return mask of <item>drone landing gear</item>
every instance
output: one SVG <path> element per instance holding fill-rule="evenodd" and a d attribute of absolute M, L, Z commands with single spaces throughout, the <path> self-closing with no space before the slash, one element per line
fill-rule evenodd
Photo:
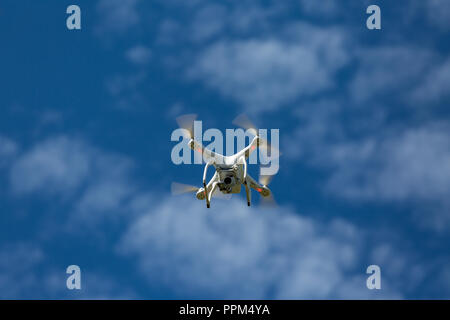
<path fill-rule="evenodd" d="M 210 203 L 212 196 L 213 195 L 215 190 L 216 190 L 218 182 L 217 184 L 217 182 L 213 182 L 212 186 L 209 192 L 207 192 L 206 200 L 207 208 L 210 208 Z"/>
<path fill-rule="evenodd" d="M 246 179 L 244 182 L 244 184 L 246 192 L 247 202 L 248 206 L 250 206 L 251 200 L 251 192 L 248 186 L 247 181 Z"/>
<path fill-rule="evenodd" d="M 203 184 L 205 192 L 206 205 L 208 209 L 209 207 L 210 209 L 210 196 L 214 191 L 214 184 L 211 190 L 210 194 L 208 194 L 208 191 L 206 183 L 206 176 L 209 165 L 210 167 L 211 162 L 208 162 L 205 166 L 204 170 L 203 179 Z"/>
<path fill-rule="evenodd" d="M 206 184 L 204 181 L 203 185 L 204 185 L 205 194 L 206 204 L 207 208 L 211 208 L 210 207 L 209 197 Z"/>

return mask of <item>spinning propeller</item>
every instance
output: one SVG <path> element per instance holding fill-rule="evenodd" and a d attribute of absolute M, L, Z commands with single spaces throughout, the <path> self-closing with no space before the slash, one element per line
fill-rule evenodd
<path fill-rule="evenodd" d="M 268 207 L 277 207 L 277 204 L 274 198 L 272 191 L 271 190 L 269 195 L 265 197 L 261 197 L 261 205 Z M 274 175 L 260 175 L 259 178 L 259 183 L 265 187 L 267 187 L 273 179 Z"/>
<path fill-rule="evenodd" d="M 183 115 L 176 118 L 176 122 L 178 123 L 179 127 L 186 130 L 187 131 L 184 135 L 185 138 L 189 139 L 193 139 L 194 137 L 194 121 L 196 120 L 197 116 L 196 114 L 185 114 L 187 115 Z"/>
<path fill-rule="evenodd" d="M 200 188 L 191 185 L 183 184 L 175 182 L 172 182 L 171 187 L 171 192 L 173 195 L 177 195 L 194 192 L 196 193 L 199 189 Z"/>
<path fill-rule="evenodd" d="M 241 114 L 233 120 L 233 124 L 234 124 L 247 130 L 253 130 L 255 135 L 259 137 L 260 142 L 259 143 L 259 147 L 265 149 L 269 151 L 271 155 L 278 157 L 280 156 L 280 153 L 278 149 L 270 145 L 270 144 L 267 140 L 260 137 L 259 134 L 259 130 L 250 120 L 245 114 Z"/>
<path fill-rule="evenodd" d="M 197 186 L 190 185 L 174 182 L 172 182 L 171 187 L 171 193 L 174 195 L 179 195 L 189 193 L 196 193 L 201 188 L 195 187 Z M 230 194 L 225 194 L 220 191 L 220 190 L 216 189 L 213 194 L 213 197 L 220 199 L 227 200 L 231 199 L 232 195 Z"/>

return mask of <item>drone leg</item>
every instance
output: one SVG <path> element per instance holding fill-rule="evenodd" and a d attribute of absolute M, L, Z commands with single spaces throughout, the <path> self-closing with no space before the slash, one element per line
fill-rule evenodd
<path fill-rule="evenodd" d="M 206 178 L 207 170 L 210 164 L 209 161 L 205 166 L 204 170 L 203 179 L 203 184 L 205 192 L 205 196 L 207 208 L 210 208 L 210 203 L 209 199 L 208 190 L 206 184 Z"/>
<path fill-rule="evenodd" d="M 204 181 L 203 185 L 204 185 L 205 194 L 206 204 L 207 208 L 210 208 L 210 203 L 208 197 L 209 199 L 208 195 L 209 197 L 206 184 Z"/>
<path fill-rule="evenodd" d="M 246 192 L 247 202 L 248 206 L 250 206 L 250 202 L 251 196 L 250 190 L 247 181 L 247 163 L 245 159 L 245 158 L 242 159 L 243 163 L 244 171 L 243 176 L 244 184 Z"/>
<path fill-rule="evenodd" d="M 210 208 L 210 203 L 212 195 L 214 192 L 217 186 L 217 182 L 215 182 L 212 184 L 211 191 L 209 193 L 207 199 L 206 197 L 207 203 L 207 208 Z"/>
<path fill-rule="evenodd" d="M 250 206 L 251 200 L 251 191 L 248 185 L 247 180 L 247 178 L 244 182 L 245 190 L 246 190 L 246 194 L 248 206 Z"/>

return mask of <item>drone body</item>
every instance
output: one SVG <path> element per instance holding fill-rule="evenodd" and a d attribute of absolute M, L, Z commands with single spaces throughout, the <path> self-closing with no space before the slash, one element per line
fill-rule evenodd
<path fill-rule="evenodd" d="M 264 176 L 260 177 L 261 183 L 252 178 L 248 173 L 247 166 L 247 161 L 251 153 L 263 146 L 267 147 L 269 145 L 259 137 L 256 129 L 256 135 L 250 144 L 242 150 L 231 156 L 226 156 L 212 151 L 193 139 L 192 131 L 188 130 L 190 139 L 188 143 L 189 147 L 196 152 L 201 153 L 206 163 L 203 175 L 203 187 L 199 188 L 173 183 L 172 188 L 173 193 L 181 193 L 195 191 L 197 199 L 202 200 L 206 200 L 206 206 L 210 209 L 210 204 L 213 196 L 239 194 L 243 185 L 245 189 L 248 207 L 251 203 L 251 189 L 255 190 L 264 198 L 273 202 L 273 198 L 270 190 L 267 186 L 271 176 Z M 215 167 L 215 172 L 212 178 L 206 183 L 206 175 L 210 166 Z M 179 121 L 181 127 L 183 127 L 183 121 Z"/>

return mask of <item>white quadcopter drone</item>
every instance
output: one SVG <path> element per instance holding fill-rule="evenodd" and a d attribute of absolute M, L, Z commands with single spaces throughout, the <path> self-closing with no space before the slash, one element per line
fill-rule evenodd
<path fill-rule="evenodd" d="M 252 152 L 259 148 L 271 148 L 268 142 L 258 136 L 258 131 L 244 115 L 237 117 L 233 123 L 246 129 L 253 129 L 256 133 L 251 143 L 242 150 L 231 156 L 225 156 L 212 151 L 205 147 L 200 143 L 194 140 L 193 129 L 193 125 L 196 115 L 191 114 L 177 118 L 177 122 L 181 128 L 185 129 L 188 134 L 187 139 L 190 139 L 188 143 L 189 147 L 195 151 L 201 152 L 206 163 L 203 175 L 203 187 L 198 187 L 172 182 L 172 194 L 178 194 L 192 192 L 196 192 L 196 196 L 198 200 L 206 200 L 206 205 L 209 209 L 211 200 L 213 196 L 229 199 L 232 194 L 237 194 L 241 192 L 241 185 L 243 184 L 245 188 L 248 207 L 251 203 L 251 188 L 257 191 L 263 198 L 263 204 L 274 205 L 275 201 L 270 190 L 267 186 L 273 176 L 260 175 L 259 183 L 249 175 L 247 169 L 247 160 Z M 206 184 L 206 177 L 208 169 L 212 164 L 216 171 L 210 181 Z"/>

